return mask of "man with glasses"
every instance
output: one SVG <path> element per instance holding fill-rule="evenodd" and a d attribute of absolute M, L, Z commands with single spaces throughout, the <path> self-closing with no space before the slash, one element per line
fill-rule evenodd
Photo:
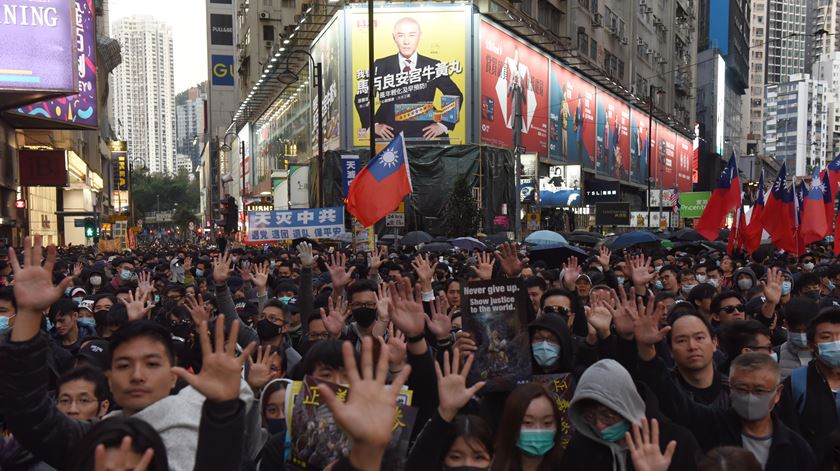
<path fill-rule="evenodd" d="M 743 299 L 736 291 L 725 291 L 715 296 L 712 300 L 710 308 L 713 326 L 719 328 L 736 320 L 745 320 L 745 308 Z"/>

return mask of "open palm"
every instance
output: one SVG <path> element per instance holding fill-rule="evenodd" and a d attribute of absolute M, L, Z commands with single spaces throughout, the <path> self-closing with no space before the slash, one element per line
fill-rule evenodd
<path fill-rule="evenodd" d="M 462 368 L 460 368 L 460 353 L 457 348 L 453 350 L 451 365 L 449 352 L 445 350 L 443 361 L 443 371 L 436 361 L 435 366 L 438 384 L 439 406 L 439 412 L 444 421 L 451 422 L 459 410 L 466 405 L 473 396 L 484 386 L 486 382 L 479 382 L 467 389 L 466 381 L 474 360 L 474 355 L 469 355 Z"/>
<path fill-rule="evenodd" d="M 61 297 L 66 287 L 70 286 L 72 278 L 68 277 L 61 281 L 58 286 L 54 286 L 52 273 L 56 258 L 56 249 L 54 245 L 50 245 L 47 250 L 47 259 L 42 267 L 41 262 L 43 258 L 42 236 L 36 235 L 34 239 L 34 245 L 30 245 L 33 238 L 27 237 L 24 242 L 24 265 L 21 266 L 13 249 L 9 248 L 9 257 L 14 273 L 14 293 L 18 309 L 25 309 L 42 311 L 48 308 Z"/>

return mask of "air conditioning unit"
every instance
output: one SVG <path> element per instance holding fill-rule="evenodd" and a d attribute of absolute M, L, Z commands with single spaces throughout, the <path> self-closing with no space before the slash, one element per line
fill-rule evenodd
<path fill-rule="evenodd" d="M 272 49 L 274 44 L 274 42 L 270 40 L 265 40 L 267 41 L 263 41 L 264 47 L 268 49 Z"/>
<path fill-rule="evenodd" d="M 629 41 L 627 37 L 625 36 L 623 37 L 622 37 L 620 41 L 622 45 L 628 45 L 629 43 Z"/>
<path fill-rule="evenodd" d="M 645 44 L 644 40 L 640 37 L 637 37 L 637 43 L 636 41 L 637 46 L 641 46 L 645 45 Z"/>
<path fill-rule="evenodd" d="M 650 48 L 647 48 L 645 53 L 649 56 L 654 54 L 654 50 Z"/>
<path fill-rule="evenodd" d="M 645 0 L 640 0 L 639 3 L 640 7 L 644 8 L 645 7 L 647 6 L 647 1 Z"/>
<path fill-rule="evenodd" d="M 603 23 L 602 22 L 602 14 L 598 13 L 595 13 L 591 24 L 592 27 L 601 27 Z"/>
<path fill-rule="evenodd" d="M 248 54 L 246 49 L 240 49 L 239 52 L 239 57 L 240 61 L 245 59 L 246 58 Z"/>
<path fill-rule="evenodd" d="M 657 62 L 661 64 L 665 64 L 667 61 L 668 60 L 664 57 L 659 57 L 657 60 Z"/>
<path fill-rule="evenodd" d="M 647 14 L 651 14 L 653 12 L 653 8 L 651 7 L 646 7 L 646 12 Z"/>
<path fill-rule="evenodd" d="M 263 11 L 259 13 L 259 18 L 262 20 L 272 19 L 270 13 L 266 11 Z"/>

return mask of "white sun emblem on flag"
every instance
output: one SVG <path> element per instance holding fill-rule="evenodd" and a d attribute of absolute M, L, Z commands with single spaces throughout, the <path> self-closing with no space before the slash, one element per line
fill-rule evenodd
<path fill-rule="evenodd" d="M 384 152 L 381 160 L 383 165 L 390 168 L 396 167 L 398 163 L 399 159 L 398 155 L 393 151 L 389 150 Z"/>

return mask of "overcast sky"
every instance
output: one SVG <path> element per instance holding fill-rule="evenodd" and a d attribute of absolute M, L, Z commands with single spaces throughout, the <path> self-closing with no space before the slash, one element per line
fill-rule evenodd
<path fill-rule="evenodd" d="M 110 19 L 111 23 L 122 17 L 138 14 L 147 14 L 165 22 L 172 27 L 174 47 L 175 75 L 175 93 L 178 93 L 207 79 L 206 14 L 206 5 L 205 0 L 109 0 Z"/>

